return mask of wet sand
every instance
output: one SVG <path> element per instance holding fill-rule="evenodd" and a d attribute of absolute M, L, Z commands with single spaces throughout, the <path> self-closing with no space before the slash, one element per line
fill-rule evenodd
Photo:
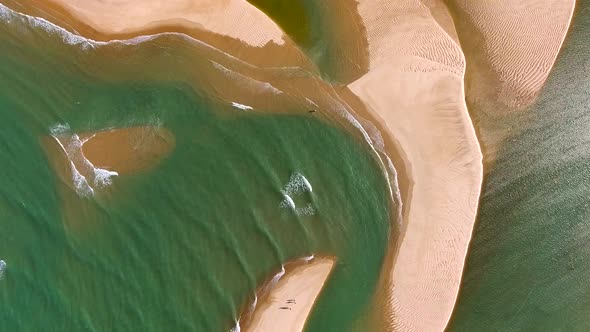
<path fill-rule="evenodd" d="M 114 129 L 81 134 L 81 139 L 85 142 L 82 147 L 83 155 L 96 167 L 112 170 L 121 175 L 135 172 L 153 167 L 170 153 L 173 149 L 175 145 L 175 139 L 173 134 L 164 128 L 158 127 L 142 126 L 144 127 L 137 127 Z"/>
<path fill-rule="evenodd" d="M 259 295 L 258 304 L 253 313 L 241 323 L 243 331 L 258 331 L 267 332 L 274 331 L 297 332 L 302 331 L 308 316 L 316 300 L 328 278 L 336 260 L 332 258 L 314 258 L 310 261 L 301 260 L 286 265 L 284 274 L 276 284 L 272 285 L 273 279 L 261 288 Z"/>
<path fill-rule="evenodd" d="M 391 271 L 385 270 L 384 286 L 390 292 L 380 304 L 385 306 L 385 328 L 403 331 L 443 330 L 449 320 L 458 292 L 465 259 L 476 214 L 482 179 L 482 156 L 464 100 L 463 80 L 465 68 L 463 53 L 454 39 L 449 21 L 450 14 L 438 4 L 436 19 L 421 1 L 408 1 L 376 4 L 368 1 L 359 1 L 359 11 L 366 27 L 369 44 L 370 69 L 368 73 L 348 86 L 375 116 L 380 119 L 392 136 L 402 159 L 409 184 L 403 200 L 403 222 L 400 239 L 389 252 L 386 259 L 391 265 Z M 446 22 L 444 30 L 437 22 Z"/>

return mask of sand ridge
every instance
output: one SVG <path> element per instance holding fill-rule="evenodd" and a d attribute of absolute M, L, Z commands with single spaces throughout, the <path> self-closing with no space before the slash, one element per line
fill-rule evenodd
<path fill-rule="evenodd" d="M 317 298 L 330 275 L 335 263 L 335 258 L 322 257 L 318 258 L 304 259 L 284 265 L 284 273 L 274 285 L 270 284 L 261 288 L 270 287 L 265 295 L 259 299 L 256 309 L 242 326 L 243 331 L 273 331 L 296 332 L 302 331 L 308 316 Z M 269 283 L 274 282 L 274 277 Z"/>
<path fill-rule="evenodd" d="M 359 11 L 366 27 L 370 57 L 370 72 L 348 86 L 385 125 L 403 156 L 406 172 L 410 182 L 408 199 L 404 201 L 402 234 L 396 251 L 391 249 L 386 260 L 394 262 L 385 286 L 390 290 L 386 328 L 402 331 L 435 331 L 444 329 L 450 317 L 458 292 L 464 263 L 475 219 L 482 179 L 482 156 L 466 106 L 463 85 L 465 59 L 459 46 L 445 29 L 440 26 L 428 7 L 423 2 L 410 0 L 391 2 L 383 1 L 377 2 L 359 0 Z M 438 20 L 450 15 L 438 9 Z"/>

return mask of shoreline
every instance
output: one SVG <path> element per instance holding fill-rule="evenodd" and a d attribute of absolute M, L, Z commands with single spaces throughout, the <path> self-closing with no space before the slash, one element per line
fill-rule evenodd
<path fill-rule="evenodd" d="M 378 300 L 383 307 L 390 306 L 384 313 L 386 324 L 403 327 L 414 312 L 406 313 L 407 308 L 413 309 L 414 305 L 411 300 L 412 279 L 416 278 L 415 272 L 397 272 L 397 266 L 401 271 L 412 263 L 406 264 L 411 247 L 428 244 L 428 240 L 411 240 L 416 237 L 425 236 L 436 239 L 435 235 L 428 233 L 428 229 L 424 225 L 424 219 L 437 220 L 436 216 L 431 216 L 427 218 L 420 214 L 426 211 L 448 208 L 448 199 L 453 199 L 455 194 L 469 202 L 457 209 L 453 209 L 453 213 L 460 215 L 467 214 L 468 222 L 451 225 L 460 228 L 462 233 L 469 232 L 468 236 L 459 236 L 459 256 L 455 253 L 447 255 L 440 254 L 439 260 L 449 256 L 453 263 L 451 282 L 451 293 L 457 289 L 450 305 L 448 293 L 437 299 L 438 302 L 444 302 L 446 312 L 433 318 L 439 327 L 450 306 L 452 310 L 458 289 L 468 243 L 471 235 L 472 228 L 466 229 L 470 221 L 472 226 L 475 216 L 481 183 L 481 151 L 477 157 L 479 147 L 472 124 L 464 104 L 464 80 L 460 74 L 460 86 L 456 80 L 457 73 L 464 73 L 464 60 L 462 68 L 453 67 L 455 59 L 450 59 L 450 63 L 444 62 L 442 67 L 433 68 L 440 71 L 443 67 L 441 76 L 435 78 L 438 84 L 430 87 L 443 90 L 452 91 L 453 98 L 450 102 L 454 103 L 459 111 L 457 116 L 451 119 L 459 122 L 459 129 L 452 128 L 451 132 L 463 135 L 467 143 L 449 142 L 459 150 L 466 149 L 468 153 L 458 156 L 450 156 L 450 160 L 445 159 L 449 154 L 441 157 L 443 161 L 438 161 L 443 164 L 453 162 L 470 164 L 459 166 L 475 172 L 466 178 L 474 183 L 463 184 L 462 189 L 469 188 L 469 197 L 465 198 L 461 190 L 450 192 L 446 195 L 434 195 L 434 201 L 444 196 L 441 207 L 428 206 L 431 194 L 424 188 L 429 185 L 423 181 L 428 179 L 432 175 L 439 179 L 443 179 L 447 176 L 459 177 L 450 170 L 443 170 L 442 175 L 436 167 L 437 161 L 420 159 L 420 155 L 430 153 L 437 155 L 439 146 L 427 147 L 426 140 L 434 138 L 453 141 L 454 137 L 440 133 L 441 137 L 432 136 L 432 132 L 439 130 L 436 122 L 423 124 L 424 120 L 434 120 L 426 115 L 419 116 L 409 120 L 412 125 L 408 126 L 408 122 L 402 123 L 393 115 L 389 113 L 389 109 L 385 105 L 390 104 L 391 91 L 382 91 L 376 96 L 366 91 L 386 89 L 382 86 L 392 83 L 394 87 L 399 83 L 389 80 L 381 74 L 402 75 L 408 75 L 409 80 L 416 80 L 415 85 L 432 80 L 433 74 L 426 74 L 410 77 L 415 73 L 399 70 L 405 65 L 418 63 L 417 67 L 427 70 L 433 70 L 432 64 L 419 63 L 417 58 L 405 57 L 400 62 L 388 61 L 392 54 L 369 54 L 369 71 L 337 93 L 348 102 L 361 103 L 364 107 L 358 109 L 360 114 L 353 114 L 358 117 L 366 113 L 370 122 L 379 129 L 386 143 L 385 150 L 388 156 L 392 158 L 397 170 L 400 193 L 402 197 L 402 205 L 403 222 L 401 226 L 401 234 L 394 234 L 390 235 L 390 243 L 384 263 L 379 285 L 387 288 L 388 292 L 379 292 L 377 296 L 382 296 Z M 260 48 L 252 47 L 238 40 L 206 31 L 205 27 L 197 32 L 176 27 L 171 31 L 166 26 L 164 31 L 159 32 L 177 32 L 182 33 L 208 44 L 220 50 L 227 51 L 240 59 L 246 59 L 261 66 L 268 65 L 267 61 L 257 61 L 256 58 L 267 60 L 271 57 L 266 53 L 287 54 L 287 59 L 296 66 L 309 61 L 300 61 L 303 56 L 295 46 L 294 51 L 291 43 L 287 39 L 284 45 L 272 45 Z M 87 37 L 95 34 L 97 40 L 129 37 L 131 36 L 112 36 L 102 35 L 88 26 L 84 27 L 83 23 L 71 14 L 67 17 L 67 11 L 62 8 L 65 12 L 64 17 L 71 20 L 80 24 L 77 30 L 70 26 L 76 33 Z M 426 138 L 422 138 L 422 142 L 416 143 L 412 142 L 412 137 L 407 136 L 407 127 L 431 134 Z M 369 49 L 383 41 L 369 39 L 368 43 Z M 437 272 L 430 274 L 423 272 L 418 277 L 432 278 Z M 430 252 L 424 253 L 421 258 L 426 257 L 438 248 L 434 245 L 430 248 Z M 421 161 L 429 164 L 426 171 L 418 167 Z M 451 44 L 443 43 L 443 47 L 450 47 L 457 46 L 455 41 L 451 40 Z M 359 10 L 361 21 L 372 14 L 363 13 Z M 399 92 L 395 98 L 404 101 L 404 96 Z M 278 59 L 274 62 L 284 65 L 285 59 Z M 442 286 L 432 287 L 427 280 L 426 291 L 431 287 L 435 289 Z M 444 184 L 439 184 L 441 191 L 448 189 Z M 391 223 L 391 234 L 398 227 Z M 146 34 L 146 31 L 138 31 L 136 36 Z M 433 18 L 434 25 L 444 31 Z M 444 233 L 446 229 L 442 227 L 437 231 Z M 390 8 L 385 8 L 384 13 L 390 13 Z M 386 31 L 391 35 L 395 35 L 395 31 Z M 387 43 L 390 36 L 386 35 L 384 39 Z M 393 51 L 385 48 L 385 53 Z M 432 262 L 426 262 L 425 265 L 432 265 Z M 381 10 L 377 7 L 373 12 Z M 267 54 L 260 58 L 259 54 Z M 460 268 L 456 268 L 456 264 L 460 264 Z M 423 223 L 416 223 L 417 219 Z M 424 19 L 425 14 L 419 18 Z M 399 91 L 404 91 L 402 86 Z M 423 312 L 428 309 L 423 307 Z M 212 42 L 208 39 L 217 40 Z M 365 25 L 364 21 L 359 23 Z M 367 30 L 372 27 L 368 25 Z"/>
<path fill-rule="evenodd" d="M 449 1 L 449 10 L 457 23 L 458 36 L 464 47 L 464 51 L 467 62 L 467 68 L 465 81 L 467 100 L 474 122 L 478 124 L 477 131 L 484 154 L 485 171 L 493 166 L 499 146 L 512 134 L 513 128 L 508 128 L 501 122 L 513 112 L 523 112 L 536 102 L 537 96 L 543 87 L 554 65 L 570 27 L 576 5 L 576 0 L 569 1 L 555 1 L 545 6 L 536 6 L 523 5 L 513 9 L 513 5 L 492 7 L 477 4 L 461 5 L 455 1 Z M 517 26 L 516 19 L 523 35 L 539 35 L 543 38 L 524 38 L 516 36 L 509 38 L 498 38 L 507 27 Z M 501 16 L 496 12 L 510 8 L 509 13 Z M 471 30 L 471 34 L 461 32 Z M 535 19 L 542 16 L 543 20 Z"/>
<path fill-rule="evenodd" d="M 313 67 L 311 63 L 303 53 L 284 32 L 281 36 L 283 43 L 279 45 L 268 38 L 265 44 L 257 46 L 237 38 L 208 30 L 206 26 L 185 20 L 159 20 L 158 25 L 152 26 L 137 27 L 131 31 L 114 32 L 98 30 L 84 21 L 84 17 L 79 17 L 59 2 L 64 0 L 45 0 L 33 3 L 11 0 L 1 0 L 0 3 L 13 11 L 34 17 L 39 17 L 76 35 L 98 42 L 124 41 L 146 36 L 150 37 L 170 33 L 178 33 L 210 46 L 231 56 L 262 68 L 269 68 L 277 66 L 299 66 L 305 68 Z M 271 21 L 254 6 L 248 5 L 255 11 L 260 14 L 264 21 Z M 278 26 L 273 22 L 277 29 L 282 32 Z M 245 30 L 242 34 L 248 34 Z"/>
<path fill-rule="evenodd" d="M 311 256 L 290 261 L 282 265 L 281 271 L 273 274 L 257 288 L 254 299 L 247 302 L 246 308 L 238 319 L 237 329 L 247 331 L 275 331 L 278 324 L 282 326 L 281 331 L 302 331 L 306 323 L 307 319 L 325 284 L 329 279 L 336 263 L 336 258 L 327 256 Z"/>

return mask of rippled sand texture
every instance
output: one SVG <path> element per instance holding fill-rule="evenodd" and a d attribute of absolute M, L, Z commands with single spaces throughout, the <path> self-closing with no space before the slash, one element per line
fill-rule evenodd
<path fill-rule="evenodd" d="M 484 60 L 489 69 L 493 74 L 495 90 L 493 98 L 512 108 L 522 108 L 528 106 L 535 98 L 546 80 L 559 52 L 569 26 L 575 4 L 574 0 L 525 1 L 505 0 L 483 1 L 451 0 L 455 8 L 458 21 L 469 24 L 472 29 L 461 34 L 467 42 L 464 46 L 467 52 L 475 52 L 480 60 Z M 474 70 L 483 65 L 473 62 Z"/>
<path fill-rule="evenodd" d="M 370 72 L 350 85 L 351 90 L 360 97 L 370 110 L 383 120 L 394 138 L 403 157 L 410 185 L 403 211 L 404 217 L 400 246 L 387 258 L 394 261 L 388 285 L 391 289 L 389 327 L 401 331 L 439 331 L 444 329 L 450 317 L 459 288 L 463 266 L 475 218 L 482 178 L 482 157 L 464 100 L 463 81 L 465 62 L 461 49 L 449 34 L 454 34 L 448 12 L 438 4 L 432 3 L 439 20 L 446 21 L 447 32 L 440 26 L 427 7 L 419 1 L 407 0 L 403 1 L 359 1 L 359 10 L 367 30 L 370 58 Z"/>
<path fill-rule="evenodd" d="M 484 152 L 486 165 L 491 165 L 496 157 L 498 148 L 511 131 L 502 121 L 506 114 L 526 108 L 533 103 L 546 80 L 558 54 L 570 24 L 575 4 L 575 0 L 555 1 L 516 1 L 512 0 L 478 1 L 451 0 L 447 3 L 454 16 L 461 43 L 467 60 L 466 87 L 467 102 L 478 131 L 480 143 Z"/>

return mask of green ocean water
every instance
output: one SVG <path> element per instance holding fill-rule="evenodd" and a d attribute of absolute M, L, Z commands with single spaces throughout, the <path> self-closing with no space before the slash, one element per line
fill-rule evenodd
<path fill-rule="evenodd" d="M 448 331 L 590 331 L 590 97 L 590 2 L 578 0 L 574 18 L 563 47 L 547 82 L 537 102 L 526 111 L 506 117 L 502 123 L 514 133 L 500 146 L 497 159 L 485 179 L 478 218 L 469 252 L 460 296 Z"/>
<path fill-rule="evenodd" d="M 332 82 L 345 85 L 359 78 L 368 71 L 368 45 L 364 37 L 364 28 L 360 22 L 360 17 L 356 11 L 356 0 L 326 0 L 322 1 L 308 0 L 248 0 L 248 2 L 260 9 L 278 25 L 308 56 L 316 65 L 323 78 Z"/>
<path fill-rule="evenodd" d="M 234 327 L 245 305 L 262 281 L 280 271 L 283 262 L 313 254 L 337 256 L 337 266 L 318 302 L 308 327 L 309 331 L 348 330 L 371 302 L 388 241 L 390 220 L 390 194 L 382 168 L 368 144 L 351 131 L 299 107 L 294 95 L 290 104 L 268 102 L 269 109 L 241 111 L 215 93 L 217 83 L 198 71 L 213 62 L 210 49 L 178 35 L 165 35 L 136 44 L 95 45 L 61 32 L 40 20 L 26 18 L 0 6 L 0 259 L 6 263 L 0 266 L 0 331 L 227 331 Z M 172 153 L 153 168 L 115 177 L 105 193 L 87 197 L 60 194 L 61 181 L 49 165 L 47 155 L 39 142 L 56 128 L 68 126 L 72 133 L 142 125 L 161 126 L 175 135 L 176 145 Z M 298 208 L 292 209 L 284 204 L 284 193 L 289 192 Z M 75 232 L 64 225 L 64 219 L 75 218 Z M 65 199 L 75 211 L 64 210 Z M 276 75 L 296 75 L 278 70 Z M 302 184 L 304 178 L 314 190 Z"/>

